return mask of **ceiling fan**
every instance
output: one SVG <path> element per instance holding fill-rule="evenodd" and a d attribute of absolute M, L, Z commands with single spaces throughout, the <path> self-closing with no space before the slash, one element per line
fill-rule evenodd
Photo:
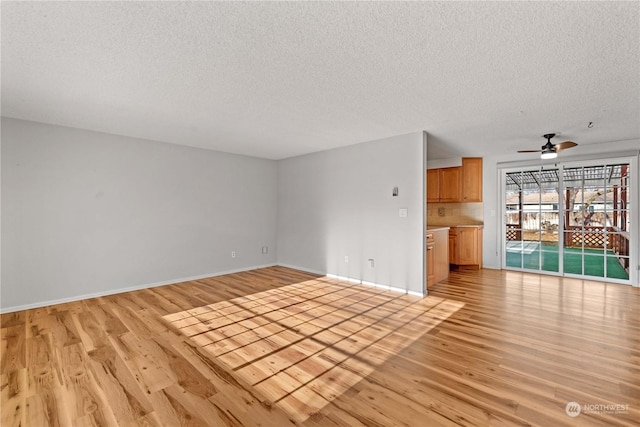
<path fill-rule="evenodd" d="M 549 133 L 542 136 L 547 139 L 547 143 L 537 150 L 518 150 L 518 153 L 541 152 L 541 159 L 552 159 L 557 157 L 557 153 L 563 150 L 577 146 L 578 144 L 574 142 L 570 141 L 566 141 L 556 144 L 551 144 L 551 139 L 557 135 L 554 133 Z"/>

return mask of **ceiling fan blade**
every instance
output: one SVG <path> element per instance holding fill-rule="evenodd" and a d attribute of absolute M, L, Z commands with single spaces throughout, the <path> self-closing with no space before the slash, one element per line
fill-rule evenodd
<path fill-rule="evenodd" d="M 534 152 L 538 153 L 542 151 L 542 150 L 537 149 L 539 150 L 519 150 L 516 152 L 521 153 L 534 153 Z"/>
<path fill-rule="evenodd" d="M 557 153 L 558 152 L 565 149 L 571 148 L 578 145 L 578 144 L 572 141 L 564 141 L 566 142 L 559 143 L 555 145 L 555 149 Z"/>

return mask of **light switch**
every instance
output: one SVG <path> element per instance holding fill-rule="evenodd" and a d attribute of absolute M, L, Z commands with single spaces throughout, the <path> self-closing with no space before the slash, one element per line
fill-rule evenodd
<path fill-rule="evenodd" d="M 408 215 L 408 209 L 406 208 L 400 208 L 399 211 L 399 217 L 407 217 Z"/>

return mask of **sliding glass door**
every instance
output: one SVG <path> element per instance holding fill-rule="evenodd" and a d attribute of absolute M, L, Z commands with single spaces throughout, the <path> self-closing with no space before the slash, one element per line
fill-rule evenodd
<path fill-rule="evenodd" d="M 630 240 L 629 231 L 630 227 L 628 179 L 629 165 L 625 164 L 603 165 L 565 168 L 563 174 L 565 204 L 564 217 L 564 273 L 628 280 L 629 276 L 629 254 Z"/>
<path fill-rule="evenodd" d="M 503 268 L 582 277 L 628 283 L 630 278 L 631 228 L 631 164 L 624 161 L 598 164 L 570 164 L 522 168 L 503 171 L 504 230 L 503 255 Z"/>

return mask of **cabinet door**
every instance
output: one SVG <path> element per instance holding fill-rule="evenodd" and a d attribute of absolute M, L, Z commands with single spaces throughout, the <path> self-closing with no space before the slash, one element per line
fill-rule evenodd
<path fill-rule="evenodd" d="M 482 202 L 482 158 L 462 158 L 462 202 Z"/>
<path fill-rule="evenodd" d="M 449 232 L 449 243 L 448 247 L 449 257 L 449 264 L 458 264 L 456 254 L 457 253 L 456 248 L 456 232 L 453 228 Z"/>
<path fill-rule="evenodd" d="M 438 231 L 434 233 L 435 241 L 435 266 L 434 271 L 435 279 L 435 283 L 437 283 L 448 278 L 450 266 L 449 257 L 450 256 L 448 248 L 448 231 L 444 230 L 442 231 Z"/>
<path fill-rule="evenodd" d="M 436 278 L 435 271 L 435 244 L 428 244 L 427 247 L 426 261 L 427 265 L 427 287 L 435 283 L 435 276 Z"/>
<path fill-rule="evenodd" d="M 457 228 L 457 248 L 458 264 L 463 265 L 476 265 L 479 263 L 478 256 L 478 229 L 470 227 L 468 228 Z"/>
<path fill-rule="evenodd" d="M 440 202 L 440 178 L 438 169 L 431 169 L 427 171 L 426 177 L 427 181 L 427 202 Z"/>
<path fill-rule="evenodd" d="M 450 168 L 445 168 L 439 169 L 440 173 L 440 202 L 460 202 L 462 194 L 461 179 L 462 171 L 462 167 L 452 167 Z"/>

